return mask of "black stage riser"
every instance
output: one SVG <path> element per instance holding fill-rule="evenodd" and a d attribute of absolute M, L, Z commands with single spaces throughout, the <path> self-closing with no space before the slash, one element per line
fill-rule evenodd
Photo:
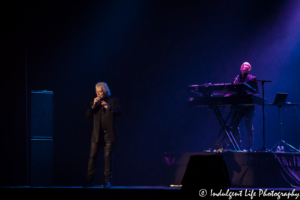
<path fill-rule="evenodd" d="M 300 187 L 300 154 L 290 153 L 252 153 L 230 152 L 220 154 L 223 156 L 229 176 L 231 187 L 238 188 L 287 188 Z M 164 167 L 165 174 L 162 179 L 162 183 L 166 185 L 174 184 L 175 185 L 180 185 L 187 167 L 190 156 L 194 156 L 221 155 L 216 153 L 187 153 L 185 154 L 170 154 L 165 156 L 164 159 L 173 160 L 173 163 L 165 162 L 163 167 Z M 200 176 L 200 172 L 207 174 L 202 178 L 198 180 L 200 185 L 207 183 L 210 183 L 213 176 L 214 170 L 222 170 L 223 166 L 213 166 L 214 169 L 205 172 L 201 171 L 206 168 L 207 162 L 199 162 L 195 164 L 199 166 L 199 172 L 195 172 L 195 176 Z M 221 180 L 216 180 L 217 182 Z"/>

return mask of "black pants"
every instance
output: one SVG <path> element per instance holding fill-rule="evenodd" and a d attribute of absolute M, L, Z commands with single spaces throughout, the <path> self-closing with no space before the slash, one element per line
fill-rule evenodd
<path fill-rule="evenodd" d="M 88 165 L 88 181 L 94 181 L 94 173 L 96 169 L 96 161 L 100 147 L 103 146 L 104 146 L 104 163 L 105 161 L 104 172 L 105 182 L 111 181 L 112 177 L 112 170 L 113 152 L 114 144 L 111 142 L 106 131 L 103 131 L 104 137 L 104 142 L 102 143 L 91 143 L 91 148 L 89 160 Z"/>
<path fill-rule="evenodd" d="M 241 121 L 243 117 L 245 118 L 245 122 L 247 131 L 247 144 L 246 149 L 249 150 L 253 148 L 253 144 L 254 140 L 253 136 L 254 136 L 253 120 L 255 108 L 255 106 L 250 106 L 242 108 L 241 109 L 239 112 L 237 111 L 234 112 L 233 117 L 234 118 L 235 116 L 235 118 L 232 125 L 232 133 L 235 139 L 241 148 L 242 148 L 242 143 L 239 126 Z"/>

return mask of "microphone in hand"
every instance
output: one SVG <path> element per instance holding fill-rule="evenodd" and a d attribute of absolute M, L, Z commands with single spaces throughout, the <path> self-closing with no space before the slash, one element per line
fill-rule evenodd
<path fill-rule="evenodd" d="M 95 99 L 94 97 L 94 106 L 93 104 L 92 108 L 98 107 L 99 105 L 102 106 L 101 103 L 102 99 L 100 97 L 96 97 Z"/>

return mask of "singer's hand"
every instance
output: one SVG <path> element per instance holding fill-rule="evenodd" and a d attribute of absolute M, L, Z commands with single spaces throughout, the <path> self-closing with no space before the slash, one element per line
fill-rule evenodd
<path fill-rule="evenodd" d="M 95 106 L 97 102 L 98 103 L 100 101 L 100 97 L 96 97 L 95 99 L 94 97 L 94 105 L 92 106 Z"/>
<path fill-rule="evenodd" d="M 101 105 L 106 109 L 110 109 L 110 107 L 107 102 L 103 101 L 101 101 Z"/>

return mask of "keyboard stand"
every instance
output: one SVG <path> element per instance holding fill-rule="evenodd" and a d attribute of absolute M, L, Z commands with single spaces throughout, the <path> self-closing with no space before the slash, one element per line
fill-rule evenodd
<path fill-rule="evenodd" d="M 231 127 L 237 115 L 233 116 L 233 118 L 229 126 L 227 126 L 227 123 L 230 118 L 233 114 L 235 110 L 239 112 L 240 112 L 241 108 L 241 106 L 232 105 L 231 108 L 230 112 L 227 117 L 226 120 L 223 117 L 220 111 L 219 106 L 210 106 L 210 109 L 212 109 L 217 117 L 217 118 L 219 122 L 222 127 L 214 144 L 212 148 L 212 152 L 214 149 L 214 148 L 217 144 L 224 130 L 225 134 L 219 145 L 220 149 L 226 137 L 227 136 L 235 151 L 241 151 L 241 150 L 233 135 L 232 136 Z"/>

